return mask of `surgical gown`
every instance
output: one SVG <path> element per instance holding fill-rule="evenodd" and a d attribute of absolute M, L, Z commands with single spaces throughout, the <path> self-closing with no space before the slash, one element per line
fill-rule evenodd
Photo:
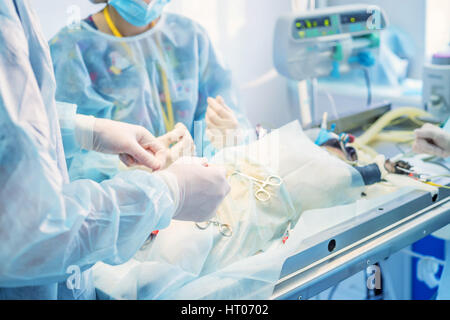
<path fill-rule="evenodd" d="M 53 59 L 57 83 L 57 100 L 77 104 L 79 113 L 142 125 L 157 137 L 167 132 L 162 111 L 167 109 L 167 105 L 163 75 L 167 77 L 170 96 L 173 105 L 174 123 L 182 122 L 190 131 L 196 142 L 200 140 L 204 149 L 209 148 L 210 143 L 201 130 L 195 133 L 194 121 L 204 122 L 208 97 L 222 96 L 229 106 L 233 109 L 242 129 L 249 129 L 250 125 L 244 112 L 239 108 L 232 83 L 231 72 L 226 68 L 213 47 L 206 31 L 196 23 L 187 18 L 176 14 L 164 13 L 156 25 L 151 29 L 137 36 L 119 38 L 105 34 L 83 21 L 78 29 L 64 27 L 50 42 L 51 54 Z M 117 157 L 88 152 L 78 155 L 68 160 L 70 179 L 90 178 L 100 181 L 117 173 Z M 196 127 L 204 128 L 204 124 Z"/>
<path fill-rule="evenodd" d="M 99 260 L 118 265 L 128 260 L 142 245 L 152 230 L 167 227 L 175 210 L 174 199 L 162 179 L 147 173 L 132 171 L 119 174 L 114 179 L 100 183 L 84 180 L 69 184 L 55 100 L 55 83 L 49 49 L 27 0 L 2 0 L 0 6 L 0 131 L 0 299 L 56 299 L 95 298 L 89 268 Z M 65 123 L 70 122 L 66 115 Z"/>

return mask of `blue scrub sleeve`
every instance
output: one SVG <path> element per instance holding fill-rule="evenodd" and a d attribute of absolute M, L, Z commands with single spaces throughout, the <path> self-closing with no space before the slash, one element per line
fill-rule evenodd
<path fill-rule="evenodd" d="M 54 83 L 45 83 L 40 87 L 37 80 L 40 75 L 30 62 L 34 49 L 29 46 L 21 22 L 16 14 L 4 15 L 2 9 L 15 13 L 14 4 L 6 2 L 6 8 L 0 4 L 0 44 L 0 162 L 0 287 L 10 287 L 46 284 L 63 281 L 70 275 L 74 266 L 84 270 L 101 260 L 110 264 L 120 264 L 131 258 L 139 249 L 151 231 L 167 227 L 176 209 L 175 201 L 165 181 L 160 177 L 143 172 L 131 171 L 118 174 L 114 179 L 99 183 L 88 180 L 81 180 L 68 184 L 65 168 L 60 165 L 64 160 L 64 154 L 57 151 L 60 141 L 58 120 L 50 115 L 56 115 L 54 101 L 43 99 L 43 95 Z"/>
<path fill-rule="evenodd" d="M 58 115 L 59 125 L 60 125 L 64 151 L 67 160 L 73 157 L 73 155 L 81 151 L 81 147 L 79 143 L 76 138 L 76 117 L 77 105 L 57 101 L 56 104 Z"/>
<path fill-rule="evenodd" d="M 92 80 L 96 75 L 90 74 L 84 61 L 82 44 L 80 44 L 75 41 L 61 41 L 58 35 L 50 41 L 51 49 L 51 57 L 53 62 L 55 77 L 58 81 L 58 89 L 56 92 L 56 101 L 72 103 L 78 105 L 77 113 L 87 115 L 92 115 L 98 118 L 112 119 L 112 115 L 114 104 L 106 99 L 98 93 Z"/>

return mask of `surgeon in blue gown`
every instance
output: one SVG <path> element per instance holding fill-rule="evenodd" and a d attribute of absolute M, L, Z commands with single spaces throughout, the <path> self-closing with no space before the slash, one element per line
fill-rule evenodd
<path fill-rule="evenodd" d="M 184 16 L 162 11 L 170 0 L 90 0 L 95 3 L 107 3 L 100 11 L 84 19 L 77 28 L 65 27 L 50 41 L 50 45 L 57 83 L 57 100 L 78 104 L 79 113 L 142 125 L 157 137 L 171 130 L 176 123 L 183 123 L 190 132 L 197 144 L 203 144 L 196 152 L 212 149 L 210 141 L 204 134 L 204 122 L 209 120 L 208 127 L 220 132 L 224 130 L 251 130 L 250 123 L 237 100 L 230 71 L 219 57 L 210 40 L 207 31 L 197 23 Z M 117 172 L 116 158 L 91 152 L 84 152 L 69 159 L 68 163 L 70 179 L 90 178 L 99 181 L 114 176 Z M 216 113 L 213 98 L 218 97 L 226 105 L 224 114 Z M 243 134 L 242 140 L 253 138 Z M 205 156 L 214 152 L 205 152 Z"/>
<path fill-rule="evenodd" d="M 69 184 L 64 150 L 74 155 L 80 148 L 125 156 L 129 163 L 146 165 L 156 170 L 161 167 L 160 149 L 155 138 L 143 127 L 105 119 L 76 115 L 76 105 L 63 105 L 63 111 L 58 112 L 55 97 L 55 80 L 48 46 L 39 28 L 38 21 L 27 0 L 1 0 L 0 6 L 0 125 L 0 299 L 94 299 L 96 294 L 90 276 L 90 267 L 98 261 L 119 265 L 131 258 L 147 239 L 151 231 L 167 227 L 172 219 L 195 221 L 204 221 L 212 216 L 215 209 L 229 191 L 224 170 L 208 166 L 194 158 L 188 161 L 178 163 L 152 174 L 133 170 L 118 174 L 115 178 L 99 183 L 89 180 L 80 180 Z M 61 132 L 64 136 L 64 148 Z"/>

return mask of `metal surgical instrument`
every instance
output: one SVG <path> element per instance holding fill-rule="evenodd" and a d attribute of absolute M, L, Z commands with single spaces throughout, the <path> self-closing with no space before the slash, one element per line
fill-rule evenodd
<path fill-rule="evenodd" d="M 200 223 L 197 222 L 196 225 L 200 230 L 204 230 L 208 228 L 211 224 L 218 227 L 221 234 L 226 237 L 231 237 L 233 233 L 232 230 L 231 226 L 228 224 L 223 224 L 217 221 L 211 220 L 209 221 L 208 221 Z"/>
<path fill-rule="evenodd" d="M 239 175 L 248 179 L 254 183 L 257 187 L 256 191 L 255 191 L 254 195 L 256 199 L 262 202 L 268 201 L 271 197 L 271 195 L 265 188 L 268 186 L 280 186 L 283 182 L 282 178 L 280 176 L 274 175 L 270 175 L 264 180 L 258 179 L 254 177 L 245 174 L 239 171 L 235 171 L 232 175 Z"/>

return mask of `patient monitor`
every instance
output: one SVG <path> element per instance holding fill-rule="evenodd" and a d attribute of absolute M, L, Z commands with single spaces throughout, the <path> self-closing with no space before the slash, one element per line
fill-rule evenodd
<path fill-rule="evenodd" d="M 297 13 L 292 13 L 280 16 L 277 21 L 274 35 L 273 52 L 274 64 L 277 71 L 288 79 L 297 81 L 310 80 L 308 84 L 313 86 L 315 78 L 332 76 L 337 77 L 341 74 L 349 71 L 354 68 L 369 67 L 373 65 L 377 56 L 380 43 L 380 31 L 387 27 L 387 18 L 383 10 L 377 6 L 371 5 L 346 5 L 329 7 Z M 307 94 L 311 95 L 310 100 L 302 99 L 300 108 L 314 109 L 315 95 L 314 88 L 303 91 L 303 95 Z M 314 112 L 310 111 L 309 121 L 305 121 L 305 110 L 301 110 L 303 126 L 308 122 L 314 122 Z"/>
<path fill-rule="evenodd" d="M 379 47 L 379 32 L 387 26 L 386 16 L 378 6 L 358 5 L 344 6 L 328 7 L 324 9 L 308 11 L 302 14 L 294 13 L 282 16 L 278 19 L 275 30 L 274 47 L 274 64 L 279 73 L 288 78 L 296 80 L 303 80 L 348 72 L 354 66 L 361 64 L 370 64 L 376 55 Z"/>

